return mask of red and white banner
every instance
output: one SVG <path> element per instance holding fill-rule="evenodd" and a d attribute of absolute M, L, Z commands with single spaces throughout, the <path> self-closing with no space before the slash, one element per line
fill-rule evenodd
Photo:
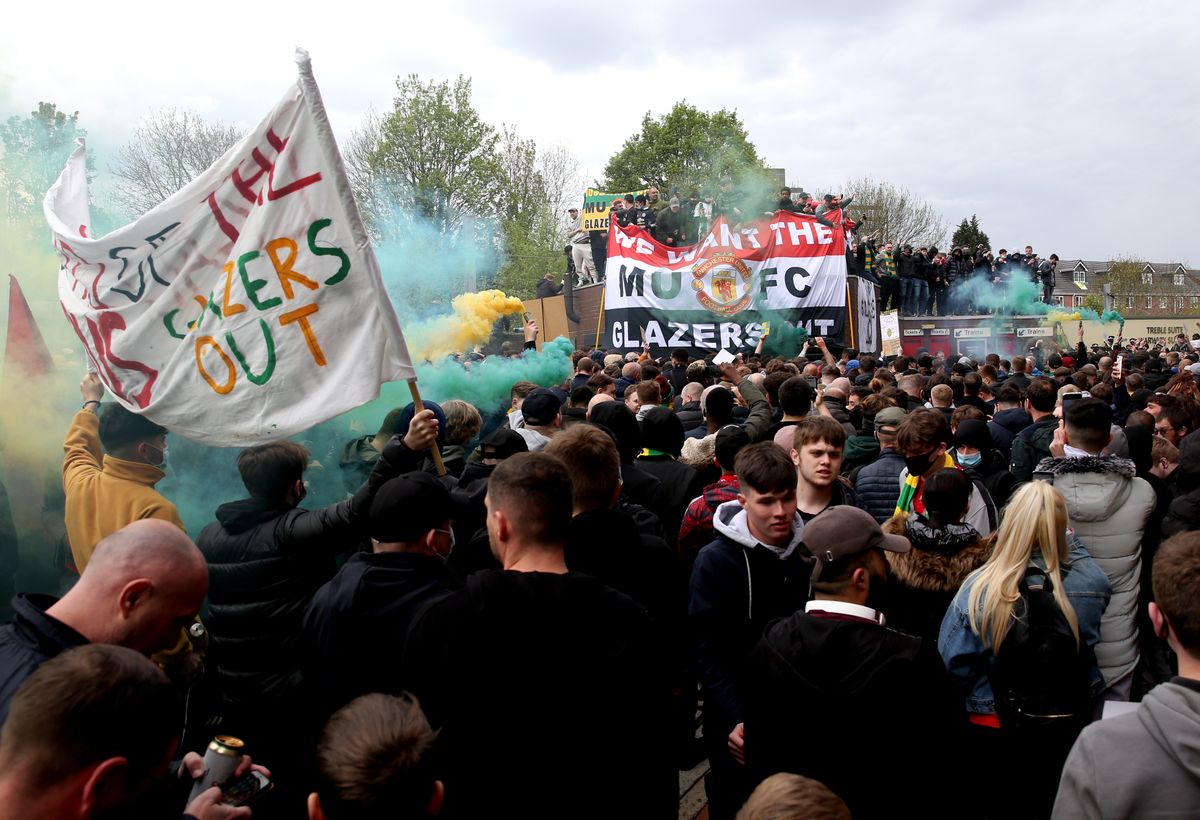
<path fill-rule="evenodd" d="M 754 348 L 762 332 L 763 322 L 786 323 L 814 335 L 840 341 L 843 335 L 846 311 L 846 247 L 840 220 L 830 225 L 814 217 L 779 210 L 774 216 L 735 229 L 722 216 L 699 243 L 685 248 L 661 245 L 645 229 L 613 225 L 609 235 L 605 301 L 607 328 L 606 347 L 632 350 L 648 341 L 652 348 L 687 348 L 702 350 Z"/>

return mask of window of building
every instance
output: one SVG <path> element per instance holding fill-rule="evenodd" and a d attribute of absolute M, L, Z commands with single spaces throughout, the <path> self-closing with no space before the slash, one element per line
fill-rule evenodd
<path fill-rule="evenodd" d="M 1168 297 L 1160 297 L 1159 301 L 1159 305 L 1160 309 L 1164 309 L 1164 310 L 1168 308 Z"/>
<path fill-rule="evenodd" d="M 1200 297 L 1196 296 L 1191 296 L 1189 300 L 1190 307 L 1195 308 L 1200 305 Z"/>
<path fill-rule="evenodd" d="M 1153 273 L 1149 271 L 1143 271 L 1142 276 L 1142 280 L 1143 284 L 1149 285 L 1153 285 Z"/>
<path fill-rule="evenodd" d="M 1175 297 L 1175 312 L 1182 312 L 1184 309 L 1184 301 L 1183 297 Z"/>
<path fill-rule="evenodd" d="M 1126 309 L 1134 309 L 1134 296 L 1126 296 Z"/>
<path fill-rule="evenodd" d="M 1174 284 L 1177 286 L 1185 286 L 1185 278 L 1184 274 L 1180 273 L 1176 273 L 1174 276 Z"/>
<path fill-rule="evenodd" d="M 1078 285 L 1086 285 L 1086 271 L 1079 269 L 1075 269 L 1073 276 L 1074 282 Z"/>
<path fill-rule="evenodd" d="M 1052 296 L 1054 304 L 1060 307 L 1065 307 L 1064 296 Z"/>
<path fill-rule="evenodd" d="M 1152 309 L 1154 305 L 1152 296 L 1145 296 L 1145 305 L 1146 309 Z"/>

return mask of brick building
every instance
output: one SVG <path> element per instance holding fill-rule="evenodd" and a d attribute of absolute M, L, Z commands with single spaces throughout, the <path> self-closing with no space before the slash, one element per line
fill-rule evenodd
<path fill-rule="evenodd" d="M 1111 306 L 1128 318 L 1195 316 L 1200 317 L 1200 271 L 1188 268 L 1180 263 L 1144 263 L 1140 272 L 1140 282 L 1135 281 L 1125 287 L 1114 285 L 1112 290 L 1113 302 Z M 1104 285 L 1108 280 L 1109 261 L 1060 259 L 1056 271 L 1055 301 L 1067 309 L 1082 307 L 1088 304 L 1103 304 Z"/>

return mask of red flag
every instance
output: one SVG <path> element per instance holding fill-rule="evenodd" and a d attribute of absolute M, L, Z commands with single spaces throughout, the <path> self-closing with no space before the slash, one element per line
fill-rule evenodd
<path fill-rule="evenodd" d="M 9 307 L 4 366 L 4 380 L 11 384 L 13 379 L 26 380 L 52 374 L 55 369 L 49 351 L 16 278 L 10 274 Z"/>

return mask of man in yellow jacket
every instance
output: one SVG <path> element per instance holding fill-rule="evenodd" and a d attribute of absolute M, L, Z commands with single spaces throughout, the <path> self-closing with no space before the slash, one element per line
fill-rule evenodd
<path fill-rule="evenodd" d="M 65 514 L 67 533 L 76 571 L 82 573 L 96 545 L 100 540 L 136 520 L 154 518 L 171 522 L 183 530 L 184 526 L 174 505 L 153 489 L 164 476 L 167 446 L 166 429 L 114 402 L 105 408 L 103 418 L 97 414 L 105 388 L 95 373 L 88 373 L 79 386 L 85 403 L 74 417 L 64 445 L 63 479 L 66 502 Z"/>

